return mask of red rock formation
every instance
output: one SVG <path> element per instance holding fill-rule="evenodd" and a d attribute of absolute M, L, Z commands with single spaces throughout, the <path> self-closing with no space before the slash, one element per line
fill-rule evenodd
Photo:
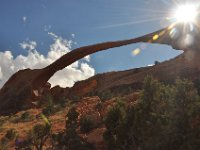
<path fill-rule="evenodd" d="M 51 77 L 58 71 L 64 68 L 83 57 L 93 53 L 111 48 L 118 47 L 134 43 L 143 42 L 155 43 L 166 44 L 170 45 L 176 49 L 183 49 L 182 45 L 178 40 L 180 39 L 173 39 L 170 37 L 171 27 L 166 28 L 147 35 L 137 38 L 126 40 L 102 43 L 83 47 L 78 48 L 63 56 L 53 63 L 46 67 L 42 69 L 33 69 L 35 70 L 28 69 L 22 70 L 14 74 L 5 84 L 0 91 L 0 114 L 7 114 L 14 113 L 24 108 L 30 107 L 30 103 L 33 97 L 33 95 L 39 93 L 44 86 Z M 130 82 L 134 82 L 141 81 L 145 75 L 151 73 L 163 79 L 176 76 L 178 72 L 176 67 L 169 65 L 176 63 L 176 59 L 171 62 L 168 62 L 163 64 L 159 64 L 159 65 L 155 67 L 151 67 L 147 69 L 139 69 L 140 71 L 135 70 L 131 71 L 134 75 L 127 74 L 127 72 L 122 72 L 112 78 L 105 78 L 105 80 L 101 78 L 97 84 L 97 88 L 102 90 L 115 85 L 120 84 L 126 84 Z M 82 95 L 88 91 L 93 89 L 95 85 L 93 82 L 89 87 L 89 89 L 84 89 Z M 180 58 L 177 58 L 181 66 L 183 63 L 187 63 L 186 60 L 179 61 L 179 59 L 185 58 L 181 55 Z M 125 75 L 127 80 L 120 80 L 120 78 Z M 192 64 L 192 70 L 198 66 Z M 198 48 L 196 43 L 193 48 Z M 187 69 L 183 65 L 181 69 Z M 177 25 L 180 30 L 182 27 Z M 182 33 L 178 36 L 182 37 Z M 165 67 L 166 64 L 168 68 L 162 68 Z M 113 74 L 112 72 L 106 76 Z M 185 50 L 189 47 L 184 47 Z M 186 66 L 190 68 L 187 64 Z M 168 72 L 164 71 L 167 70 Z M 160 76 L 157 75 L 160 74 Z"/>
<path fill-rule="evenodd" d="M 56 103 L 60 103 L 58 102 L 64 98 L 68 97 L 69 93 L 69 88 L 67 87 L 68 88 L 63 88 L 59 86 L 57 86 L 53 87 L 51 90 L 50 88 L 50 92 L 53 98 L 55 104 Z"/>

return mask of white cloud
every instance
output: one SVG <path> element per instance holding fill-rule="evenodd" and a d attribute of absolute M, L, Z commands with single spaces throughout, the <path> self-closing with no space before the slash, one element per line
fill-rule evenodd
<path fill-rule="evenodd" d="M 80 69 L 81 67 L 82 72 L 84 72 L 84 77 L 86 77 L 90 75 L 90 74 L 94 74 L 95 73 L 93 68 L 92 68 L 86 63 L 82 63 Z"/>
<path fill-rule="evenodd" d="M 89 62 L 90 62 L 90 55 L 86 56 L 85 55 L 84 60 L 85 60 Z"/>
<path fill-rule="evenodd" d="M 48 65 L 56 60 L 66 53 L 70 52 L 71 45 L 72 41 L 69 41 L 60 37 L 53 33 L 48 33 L 53 37 L 54 41 L 53 44 L 50 45 L 50 49 L 47 55 L 40 54 L 36 49 L 37 43 L 34 41 L 28 41 L 20 43 L 20 44 L 23 49 L 27 49 L 29 50 L 27 55 L 26 56 L 22 55 L 18 55 L 18 56 L 14 58 L 11 51 L 8 51 L 0 52 L 0 87 L 4 86 L 3 85 L 8 79 L 12 74 L 19 70 L 27 68 L 36 69 L 42 68 Z M 78 61 L 74 63 L 66 68 L 62 70 L 57 72 L 49 81 L 52 85 L 52 86 L 59 85 L 63 87 L 69 86 L 70 88 L 77 81 L 83 80 L 88 78 L 94 75 L 95 74 L 95 70 L 87 63 L 89 60 L 88 58 L 86 62 L 81 62 Z"/>
<path fill-rule="evenodd" d="M 25 16 L 23 16 L 22 19 L 24 23 L 27 21 L 27 17 Z"/>
<path fill-rule="evenodd" d="M 72 38 L 75 38 L 75 34 L 71 34 Z"/>
<path fill-rule="evenodd" d="M 155 66 L 153 65 L 155 64 L 151 64 L 147 65 L 147 67 Z"/>
<path fill-rule="evenodd" d="M 37 45 L 36 41 L 22 41 L 24 42 L 20 43 L 19 44 L 22 49 L 25 49 L 29 51 L 35 50 Z"/>
<path fill-rule="evenodd" d="M 62 39 L 64 38 L 60 37 L 57 35 L 51 32 L 48 32 L 49 35 L 52 36 L 53 40 L 54 38 L 54 45 L 53 43 L 50 47 L 50 50 L 61 51 L 69 52 L 71 50 L 69 50 L 71 47 L 72 41 L 70 40 Z"/>

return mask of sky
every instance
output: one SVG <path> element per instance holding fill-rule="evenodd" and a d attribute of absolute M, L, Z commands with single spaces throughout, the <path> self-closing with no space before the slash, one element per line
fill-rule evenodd
<path fill-rule="evenodd" d="M 0 0 L 0 85 L 1 88 L 12 74 L 21 69 L 29 68 L 33 69 L 37 68 L 41 68 L 51 63 L 64 54 L 74 49 L 79 47 L 102 42 L 127 39 L 143 35 L 160 29 L 169 25 L 170 21 L 166 19 L 175 6 L 173 0 L 13 0 Z M 170 59 L 181 53 L 181 51 L 174 50 L 170 47 L 165 45 L 149 44 L 145 44 L 139 43 L 106 51 L 93 54 L 73 64 L 62 71 L 59 71 L 49 82 L 54 86 L 58 84 L 64 87 L 71 86 L 77 81 L 86 79 L 96 74 L 113 71 L 125 70 L 152 65 L 156 61 L 162 61 Z"/>

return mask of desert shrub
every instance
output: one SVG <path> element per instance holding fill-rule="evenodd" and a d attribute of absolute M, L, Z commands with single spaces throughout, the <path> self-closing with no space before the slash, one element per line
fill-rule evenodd
<path fill-rule="evenodd" d="M 8 120 L 8 117 L 3 117 L 3 115 L 0 119 L 0 127 L 2 127 L 4 123 Z"/>
<path fill-rule="evenodd" d="M 47 103 L 42 110 L 42 112 L 45 116 L 49 116 L 53 114 L 54 114 L 60 110 L 60 107 L 59 106 L 54 104 L 52 97 L 49 96 L 47 100 L 49 101 Z"/>
<path fill-rule="evenodd" d="M 17 131 L 14 129 L 11 129 L 7 130 L 7 131 L 5 135 L 5 139 L 6 138 L 9 140 L 14 140 L 15 139 L 17 135 Z"/>
<path fill-rule="evenodd" d="M 29 119 L 30 115 L 29 112 L 25 112 L 21 114 L 21 119 L 24 120 Z"/>
<path fill-rule="evenodd" d="M 66 129 L 69 128 L 75 128 L 75 130 L 78 126 L 77 120 L 78 120 L 79 113 L 77 112 L 75 107 L 73 105 L 69 110 L 66 116 Z"/>
<path fill-rule="evenodd" d="M 74 101 L 80 101 L 81 97 L 77 95 L 73 95 L 69 97 Z"/>
<path fill-rule="evenodd" d="M 9 139 L 8 139 L 5 137 L 3 137 L 0 142 L 0 150 L 7 150 L 8 149 Z"/>
<path fill-rule="evenodd" d="M 48 106 L 42 109 L 42 113 L 47 116 L 54 114 L 54 108 L 50 106 Z"/>
<path fill-rule="evenodd" d="M 109 131 L 110 130 L 111 132 L 115 132 L 116 129 L 120 123 L 123 118 L 124 117 L 122 112 L 119 106 L 115 106 L 111 108 L 108 113 L 105 119 L 105 125 Z"/>
<path fill-rule="evenodd" d="M 97 92 L 96 91 L 92 91 L 87 94 L 85 95 L 88 97 L 96 96 L 97 94 Z"/>
<path fill-rule="evenodd" d="M 34 119 L 34 116 L 32 115 L 28 112 L 23 112 L 25 113 L 22 113 L 19 119 L 22 121 L 26 121 L 24 122 L 29 121 L 30 121 Z"/>
<path fill-rule="evenodd" d="M 59 103 L 58 104 L 62 107 L 66 107 L 67 103 L 69 100 L 68 99 L 64 97 L 60 97 L 58 101 Z"/>
<path fill-rule="evenodd" d="M 8 121 L 8 117 L 3 117 L 3 115 L 0 119 L 0 132 L 4 131 L 4 126 L 3 126 L 6 121 Z"/>
<path fill-rule="evenodd" d="M 5 136 L 3 137 L 2 138 L 0 142 L 0 150 L 7 150 L 9 145 L 9 142 L 15 139 L 17 135 L 17 131 L 14 129 L 9 129 L 8 131 L 7 129 Z"/>
<path fill-rule="evenodd" d="M 104 91 L 98 94 L 98 95 L 102 101 L 105 101 L 110 99 L 114 96 L 113 95 L 110 90 L 106 90 L 108 91 Z"/>
<path fill-rule="evenodd" d="M 84 133 L 88 133 L 89 132 L 94 128 L 94 124 L 92 120 L 89 116 L 83 116 L 82 118 L 81 116 L 80 123 L 80 131 Z"/>

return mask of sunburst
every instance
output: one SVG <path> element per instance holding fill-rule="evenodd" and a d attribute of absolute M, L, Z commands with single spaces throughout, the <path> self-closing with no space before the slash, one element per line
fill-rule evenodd
<path fill-rule="evenodd" d="M 195 23 L 197 19 L 197 18 L 199 11 L 198 13 L 198 8 L 197 6 L 199 5 L 193 4 L 182 4 L 184 5 L 180 5 L 175 9 L 177 10 L 173 13 L 173 17 L 171 18 L 174 18 L 176 22 L 181 23 Z"/>

